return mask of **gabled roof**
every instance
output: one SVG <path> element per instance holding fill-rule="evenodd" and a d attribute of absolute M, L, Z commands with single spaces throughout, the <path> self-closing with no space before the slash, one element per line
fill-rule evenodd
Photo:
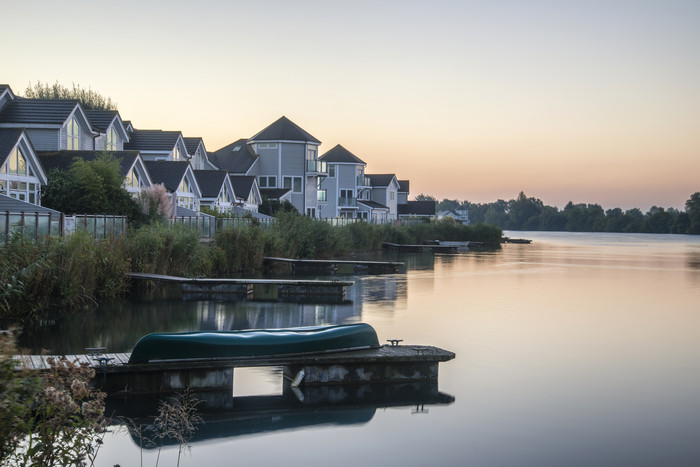
<path fill-rule="evenodd" d="M 0 211 L 7 211 L 17 213 L 25 212 L 26 213 L 46 213 L 51 214 L 52 217 L 60 217 L 61 212 L 30 203 L 18 200 L 3 194 L 0 194 Z"/>
<path fill-rule="evenodd" d="M 357 202 L 362 204 L 373 209 L 389 210 L 389 207 L 386 206 L 381 204 L 374 201 L 366 200 L 359 200 L 358 198 Z"/>
<path fill-rule="evenodd" d="M 372 187 L 385 187 L 391 184 L 392 180 L 396 178 L 394 174 L 365 174 L 365 176 L 369 178 Z"/>
<path fill-rule="evenodd" d="M 11 92 L 10 86 L 6 84 L 0 84 L 0 95 L 6 91 L 6 90 L 10 90 Z"/>
<path fill-rule="evenodd" d="M 195 177 L 202 193 L 202 198 L 215 198 L 219 195 L 229 172 L 217 170 L 194 170 Z"/>
<path fill-rule="evenodd" d="M 188 154 L 194 155 L 197 150 L 200 144 L 204 147 L 204 143 L 202 137 L 184 137 L 184 142 L 187 149 Z"/>
<path fill-rule="evenodd" d="M 10 99 L 8 100 L 12 100 L 16 97 L 15 96 L 11 89 L 9 85 L 5 84 L 0 84 L 0 98 L 1 98 L 5 95 L 9 95 Z"/>
<path fill-rule="evenodd" d="M 208 153 L 210 162 L 219 168 L 234 173 L 246 173 L 259 157 L 252 149 L 247 139 L 240 139 L 212 153 Z"/>
<path fill-rule="evenodd" d="M 17 144 L 23 132 L 23 130 L 19 128 L 4 128 L 0 130 L 0 166 L 4 163 L 5 159 L 14 148 Z"/>
<path fill-rule="evenodd" d="M 103 133 L 106 132 L 109 127 L 119 114 L 116 110 L 86 110 L 85 113 L 93 128 Z"/>
<path fill-rule="evenodd" d="M 88 161 L 95 160 L 102 151 L 98 150 L 76 151 L 72 151 L 62 150 L 64 151 L 38 152 L 37 156 L 46 173 L 53 169 L 64 170 L 69 170 L 71 165 L 76 158 Z M 121 175 L 126 176 L 130 171 L 139 155 L 139 151 L 110 151 L 110 154 L 114 155 L 119 162 Z"/>
<path fill-rule="evenodd" d="M 70 116 L 79 104 L 78 100 L 46 99 L 29 99 L 17 97 L 6 105 L 0 115 L 0 123 L 26 124 L 27 125 L 39 124 L 62 125 Z"/>
<path fill-rule="evenodd" d="M 322 143 L 286 117 L 283 116 L 259 132 L 250 139 L 252 141 L 291 141 L 308 142 L 318 144 Z"/>
<path fill-rule="evenodd" d="M 338 144 L 320 157 L 319 156 L 319 160 L 331 163 L 347 163 L 362 164 L 366 165 L 366 163 L 342 146 L 343 145 Z"/>
<path fill-rule="evenodd" d="M 402 193 L 409 193 L 410 180 L 399 180 L 398 179 L 399 187 L 398 191 Z"/>
<path fill-rule="evenodd" d="M 162 183 L 167 190 L 171 192 L 176 192 L 190 165 L 189 161 L 145 161 L 144 164 L 150 175 L 150 177 L 154 184 Z"/>
<path fill-rule="evenodd" d="M 235 175 L 230 175 L 230 178 L 236 197 L 240 199 L 246 199 L 249 197 L 251 189 L 253 188 L 256 178 L 255 176 Z"/>
<path fill-rule="evenodd" d="M 407 204 L 400 204 L 397 206 L 398 210 L 398 214 L 411 215 L 430 216 L 434 216 L 436 212 L 436 203 L 433 201 L 408 201 Z"/>
<path fill-rule="evenodd" d="M 181 132 L 177 131 L 149 130 L 135 130 L 130 136 L 130 141 L 124 144 L 124 150 L 131 150 L 156 151 L 172 151 L 176 145 L 179 137 L 181 137 Z"/>

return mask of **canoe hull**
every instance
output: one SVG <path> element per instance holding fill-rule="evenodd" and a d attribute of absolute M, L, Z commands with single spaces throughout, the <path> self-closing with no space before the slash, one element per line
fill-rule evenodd
<path fill-rule="evenodd" d="M 376 331 L 369 324 L 359 324 L 275 329 L 211 332 L 157 333 L 144 336 L 137 343 L 132 351 L 129 363 L 146 363 L 156 361 L 201 359 L 216 359 L 329 352 L 333 352 L 354 349 L 379 347 Z"/>

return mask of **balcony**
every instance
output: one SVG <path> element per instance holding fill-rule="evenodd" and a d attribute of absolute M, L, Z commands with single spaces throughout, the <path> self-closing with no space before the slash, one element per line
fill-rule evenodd
<path fill-rule="evenodd" d="M 371 183 L 369 177 L 363 176 L 358 176 L 357 179 L 357 187 L 370 187 Z"/>
<path fill-rule="evenodd" d="M 306 160 L 306 171 L 307 175 L 320 175 L 327 176 L 328 172 L 327 163 L 323 161 L 313 160 Z"/>
<path fill-rule="evenodd" d="M 325 189 L 318 189 L 317 192 L 317 201 L 320 202 L 325 203 L 328 201 L 327 198 L 327 190 Z"/>
<path fill-rule="evenodd" d="M 344 208 L 353 207 L 357 207 L 357 199 L 354 197 L 339 197 L 338 200 L 338 207 L 341 208 L 346 207 Z"/>

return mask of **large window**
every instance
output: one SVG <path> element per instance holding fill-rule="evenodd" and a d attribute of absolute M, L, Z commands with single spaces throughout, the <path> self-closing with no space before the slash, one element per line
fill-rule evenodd
<path fill-rule="evenodd" d="M 76 119 L 72 117 L 69 122 L 67 128 L 67 150 L 80 150 L 80 129 Z"/>
<path fill-rule="evenodd" d="M 0 169 L 0 193 L 17 199 L 35 204 L 38 204 L 40 199 L 40 185 L 37 181 L 22 152 L 19 148 L 15 148 Z"/>
<path fill-rule="evenodd" d="M 316 160 L 317 152 L 317 147 L 315 146 L 308 146 L 307 149 L 307 160 Z"/>
<path fill-rule="evenodd" d="M 302 177 L 289 177 L 285 176 L 283 180 L 284 185 L 283 188 L 287 189 L 291 189 L 295 193 L 302 193 Z"/>
<path fill-rule="evenodd" d="M 115 151 L 118 149 L 117 136 L 116 130 L 114 128 L 110 128 L 106 136 L 105 149 L 109 151 Z"/>
<path fill-rule="evenodd" d="M 127 187 L 136 188 L 140 188 L 141 185 L 139 176 L 137 172 L 133 169 L 129 172 L 129 173 L 126 178 L 126 182 L 125 183 Z"/>

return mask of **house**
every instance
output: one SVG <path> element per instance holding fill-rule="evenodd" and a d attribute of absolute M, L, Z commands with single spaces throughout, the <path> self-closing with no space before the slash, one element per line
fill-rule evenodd
<path fill-rule="evenodd" d="M 258 177 L 258 182 L 261 189 L 283 189 L 292 190 L 289 199 L 299 212 L 311 217 L 319 217 L 318 188 L 320 180 L 328 175 L 326 163 L 318 160 L 318 149 L 321 142 L 290 120 L 283 116 L 256 134 L 247 141 L 253 152 L 258 155 L 259 159 L 247 173 Z"/>
<path fill-rule="evenodd" d="M 28 99 L 17 97 L 10 99 L 3 97 L 4 103 L 0 112 L 0 128 L 23 128 L 36 151 L 77 150 L 91 150 L 95 148 L 95 140 L 100 134 L 92 128 L 86 113 L 78 101 L 72 100 Z M 5 89 L 2 96 L 10 96 Z"/>
<path fill-rule="evenodd" d="M 4 106 L 9 102 L 15 99 L 15 96 L 11 89 L 9 85 L 4 84 L 0 84 L 0 113 Z"/>
<path fill-rule="evenodd" d="M 404 220 L 430 220 L 435 218 L 436 204 L 434 201 L 407 201 L 404 203 L 398 204 L 398 211 L 399 219 Z"/>
<path fill-rule="evenodd" d="M 124 147 L 124 143 L 129 141 L 129 135 L 123 123 L 119 114 L 116 110 L 86 110 L 86 114 L 93 128 L 98 134 L 95 140 L 94 149 L 113 151 L 121 151 Z"/>
<path fill-rule="evenodd" d="M 370 197 L 371 201 L 387 208 L 388 210 L 384 222 L 389 222 L 398 219 L 398 211 L 397 207 L 399 184 L 395 174 L 368 174 L 365 176 L 369 179 L 371 188 Z M 363 205 L 369 207 L 368 203 L 362 202 Z"/>
<path fill-rule="evenodd" d="M 370 201 L 371 197 L 371 188 L 369 178 L 365 177 L 365 171 L 366 163 L 341 145 L 338 144 L 319 158 L 319 160 L 325 162 L 328 168 L 328 177 L 321 180 L 321 187 L 318 192 L 318 200 L 321 207 L 321 217 L 328 218 L 371 218 L 368 209 L 359 209 L 358 200 Z"/>
<path fill-rule="evenodd" d="M 235 201 L 236 206 L 248 211 L 257 213 L 259 205 L 262 203 L 262 195 L 257 182 L 257 178 L 254 176 L 238 175 L 230 174 L 229 177 L 235 193 L 236 203 Z"/>
<path fill-rule="evenodd" d="M 208 154 L 204 145 L 203 139 L 199 137 L 184 137 L 183 139 L 185 144 L 190 162 L 192 165 L 194 170 L 210 170 L 219 168 L 209 162 L 208 158 Z"/>
<path fill-rule="evenodd" d="M 130 135 L 130 140 L 124 144 L 124 150 L 136 150 L 140 152 L 144 161 L 188 161 L 190 157 L 181 132 L 177 131 L 149 130 L 134 130 Z"/>
<path fill-rule="evenodd" d="M 0 128 L 0 194 L 35 205 L 41 205 L 41 186 L 47 183 L 46 172 L 39 162 L 33 146 L 25 130 L 14 128 Z"/>
<path fill-rule="evenodd" d="M 222 213 L 231 213 L 236 201 L 236 197 L 228 172 L 217 170 L 193 170 L 194 174 L 201 191 L 200 207 L 205 206 Z"/>
<path fill-rule="evenodd" d="M 121 175 L 124 177 L 124 188 L 134 197 L 138 196 L 142 188 L 152 184 L 149 174 L 138 151 L 109 151 L 119 162 Z M 64 151 L 38 152 L 37 155 L 39 161 L 47 174 L 53 169 L 62 170 L 69 170 L 71 165 L 76 158 L 87 161 L 95 160 L 102 151 L 94 150 L 89 151 Z"/>
<path fill-rule="evenodd" d="M 437 219 L 441 220 L 448 217 L 453 219 L 457 222 L 464 224 L 469 224 L 468 210 L 466 206 L 461 206 L 454 210 L 450 210 L 442 211 L 437 214 Z"/>
<path fill-rule="evenodd" d="M 163 184 L 167 191 L 171 193 L 173 205 L 175 207 L 182 207 L 194 211 L 199 211 L 199 204 L 202 194 L 191 166 L 188 161 L 162 161 L 145 161 L 144 163 L 153 184 Z"/>

